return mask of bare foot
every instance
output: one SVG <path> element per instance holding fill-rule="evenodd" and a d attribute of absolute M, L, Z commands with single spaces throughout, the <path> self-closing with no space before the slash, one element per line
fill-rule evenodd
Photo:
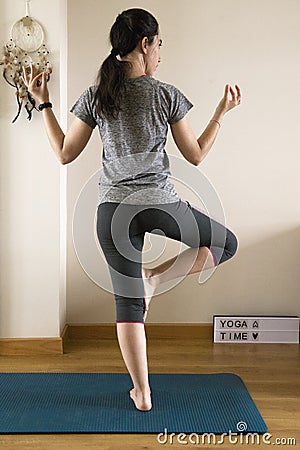
<path fill-rule="evenodd" d="M 130 396 L 131 398 L 134 402 L 137 409 L 141 411 L 147 411 L 151 410 L 152 406 L 151 399 L 151 393 L 150 389 L 147 393 L 142 393 L 141 391 L 137 391 L 134 387 L 130 392 Z"/>
<path fill-rule="evenodd" d="M 144 285 L 144 314 L 143 318 L 145 322 L 149 308 L 149 306 L 155 290 L 157 286 L 157 278 L 153 277 L 152 276 L 152 271 L 153 270 L 149 269 L 142 268 L 142 274 Z"/>

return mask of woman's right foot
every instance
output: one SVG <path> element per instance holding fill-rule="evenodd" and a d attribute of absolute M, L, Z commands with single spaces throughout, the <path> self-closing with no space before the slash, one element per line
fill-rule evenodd
<path fill-rule="evenodd" d="M 137 391 L 134 387 L 130 392 L 130 396 L 132 400 L 133 400 L 137 409 L 141 411 L 147 411 L 151 410 L 152 406 L 151 399 L 151 391 L 149 391 L 145 393 L 140 392 L 142 391 Z"/>
<path fill-rule="evenodd" d="M 155 290 L 157 286 L 157 279 L 155 279 L 152 275 L 152 271 L 153 270 L 149 269 L 142 268 L 142 274 L 144 285 L 144 314 L 143 318 L 145 322 L 149 308 L 149 306 Z"/>

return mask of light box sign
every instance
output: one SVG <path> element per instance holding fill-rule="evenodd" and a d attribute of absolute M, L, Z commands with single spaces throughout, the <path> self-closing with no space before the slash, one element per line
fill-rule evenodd
<path fill-rule="evenodd" d="M 299 318 L 295 316 L 222 316 L 214 315 L 213 319 L 214 331 L 214 342 L 223 343 L 288 343 L 299 344 Z"/>

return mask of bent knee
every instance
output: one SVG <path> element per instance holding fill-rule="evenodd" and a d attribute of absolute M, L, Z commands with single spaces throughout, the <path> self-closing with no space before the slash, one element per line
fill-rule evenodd
<path fill-rule="evenodd" d="M 227 229 L 226 247 L 229 257 L 233 257 L 236 253 L 238 248 L 238 240 L 236 236 L 232 231 L 228 230 Z"/>

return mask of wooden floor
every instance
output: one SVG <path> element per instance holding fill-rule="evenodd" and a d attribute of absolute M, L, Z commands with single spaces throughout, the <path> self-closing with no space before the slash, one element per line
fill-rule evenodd
<path fill-rule="evenodd" d="M 272 436 L 268 438 L 269 445 L 262 442 L 258 445 L 244 442 L 237 445 L 226 440 L 222 445 L 194 444 L 189 442 L 187 436 L 187 445 L 178 443 L 174 437 L 174 442 L 163 445 L 158 442 L 156 435 L 6 435 L 0 435 L 0 449 L 45 450 L 51 449 L 60 450 L 94 449 L 113 450 L 126 450 L 168 448 L 172 449 L 191 448 L 250 449 L 273 448 L 280 444 L 288 448 L 300 449 L 300 351 L 298 345 L 274 344 L 214 344 L 208 339 L 177 340 L 173 339 L 150 339 L 148 343 L 149 371 L 153 373 L 207 373 L 230 372 L 239 375 L 243 380 L 268 426 L 268 431 Z M 75 340 L 68 342 L 63 356 L 9 356 L 0 358 L 0 371 L 5 372 L 25 371 L 74 372 L 124 372 L 125 368 L 122 361 L 117 342 L 112 340 Z M 291 437 L 294 441 L 287 441 Z"/>

